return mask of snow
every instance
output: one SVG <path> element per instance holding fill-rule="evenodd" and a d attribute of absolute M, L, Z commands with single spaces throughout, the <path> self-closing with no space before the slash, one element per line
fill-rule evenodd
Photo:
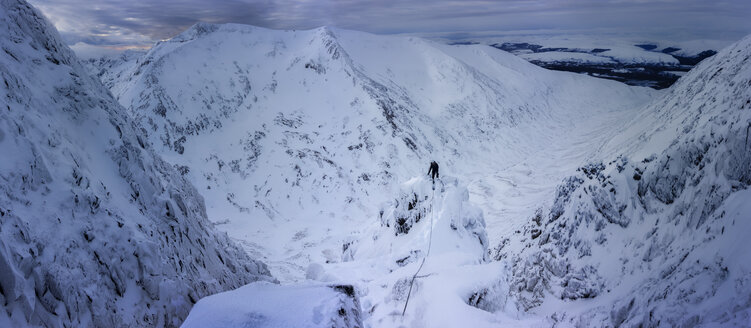
<path fill-rule="evenodd" d="M 719 51 L 733 44 L 737 40 L 723 40 L 701 39 L 697 39 L 693 40 L 684 40 L 671 42 L 661 41 L 656 43 L 660 50 L 670 47 L 681 49 L 671 53 L 673 54 L 683 56 L 696 56 L 704 51 L 709 50 Z"/>
<path fill-rule="evenodd" d="M 206 295 L 235 288 L 257 280 L 274 281 L 264 263 L 253 260 L 225 235 L 216 231 L 207 219 L 203 199 L 191 184 L 143 142 L 145 136 L 100 82 L 89 76 L 70 49 L 63 44 L 56 30 L 33 8 L 24 1 L 0 0 L 0 74 L 4 87 L 0 88 L 0 223 L 0 327 L 46 326 L 61 327 L 179 326 L 194 302 Z"/>
<path fill-rule="evenodd" d="M 282 286 L 255 283 L 233 291 L 202 299 L 196 306 L 183 327 L 200 327 L 210 325 L 237 327 L 248 325 L 269 326 L 317 326 L 321 324 L 321 313 L 333 313 L 342 299 L 320 284 L 336 285 L 345 282 L 353 285 L 367 326 L 388 327 L 453 327 L 466 325 L 484 327 L 523 322 L 541 324 L 540 318 L 527 317 L 505 302 L 508 286 L 501 278 L 505 273 L 505 267 L 501 262 L 490 263 L 486 262 L 487 244 L 481 211 L 469 203 L 467 189 L 454 178 L 446 177 L 436 181 L 434 192 L 429 178 L 412 178 L 401 186 L 397 199 L 385 205 L 382 220 L 373 224 L 363 238 L 349 246 L 349 253 L 345 252 L 346 261 L 328 265 L 312 264 L 308 270 L 308 282 Z M 407 232 L 397 229 L 399 218 L 421 216 L 419 221 L 405 220 L 410 226 Z M 410 281 L 418 268 L 422 269 L 416 279 L 410 293 Z M 329 314 L 329 318 L 339 317 Z"/>
<path fill-rule="evenodd" d="M 392 262 L 413 256 L 415 251 L 427 254 L 426 245 L 433 245 L 429 242 L 433 237 L 440 242 L 429 248 L 433 258 L 441 258 L 444 254 L 459 264 L 476 263 L 485 259 L 488 243 L 485 228 L 485 222 L 480 209 L 469 204 L 469 191 L 454 178 L 448 177 L 438 180 L 434 191 L 432 182 L 427 178 L 412 178 L 403 184 L 395 202 L 388 203 L 381 216 L 381 222 L 375 226 L 375 231 L 365 232 L 363 241 L 354 243 L 352 254 L 353 260 L 379 258 L 384 255 L 390 257 L 383 262 Z M 393 233 L 385 232 L 393 229 Z M 454 254 L 458 251 L 463 255 Z"/>
<path fill-rule="evenodd" d="M 102 75 L 116 97 L 150 133 L 150 142 L 171 163 L 190 168 L 186 175 L 205 196 L 209 217 L 253 254 L 264 257 L 276 277 L 283 281 L 300 281 L 309 263 L 335 261 L 343 243 L 362 232 L 360 227 L 372 221 L 380 203 L 391 199 L 399 184 L 426 171 L 425 163 L 436 158 L 446 172 L 469 184 L 470 196 L 488 214 L 502 219 L 487 223 L 490 239 L 516 229 L 529 210 L 517 202 L 537 203 L 538 197 L 552 196 L 551 188 L 595 150 L 589 142 L 593 136 L 608 132 L 609 122 L 622 122 L 656 93 L 652 90 L 542 69 L 514 56 L 486 46 L 448 46 L 415 38 L 390 37 L 326 28 L 307 31 L 277 31 L 239 25 L 199 25 L 194 27 L 176 39 L 159 43 L 144 56 L 112 69 L 120 75 Z M 538 154 L 550 154 L 540 162 Z M 510 182 L 526 189 L 510 188 Z M 557 152 L 564 160 L 553 160 Z"/>
<path fill-rule="evenodd" d="M 484 288 L 492 288 L 495 295 L 503 295 L 505 286 L 499 279 L 504 268 L 497 264 L 487 265 L 487 240 L 484 221 L 481 210 L 470 203 L 468 189 L 453 177 L 443 177 L 433 184 L 428 178 L 413 178 L 403 184 L 395 201 L 388 203 L 383 210 L 382 220 L 372 226 L 362 238 L 351 245 L 351 258 L 342 263 L 324 266 L 324 274 L 314 278 L 342 282 L 357 277 L 356 290 L 363 291 L 360 296 L 364 309 L 369 309 L 368 322 L 372 325 L 383 327 L 406 325 L 418 327 L 449 327 L 465 324 L 485 326 L 489 323 L 485 320 L 497 321 L 494 316 L 468 304 L 469 296 Z M 409 288 L 412 276 L 416 276 L 411 294 Z M 452 313 L 451 317 L 444 317 L 443 313 Z"/>
<path fill-rule="evenodd" d="M 539 53 L 528 53 L 522 54 L 519 56 L 529 61 L 538 61 L 550 63 L 551 62 L 564 62 L 585 63 L 608 64 L 612 64 L 616 63 L 613 59 L 608 57 L 586 53 L 566 52 L 543 52 Z"/>
<path fill-rule="evenodd" d="M 670 325 L 725 326 L 746 326 L 749 322 L 746 280 L 751 274 L 746 266 L 750 252 L 737 252 L 738 234 L 747 235 L 748 209 L 738 203 L 740 198 L 748 197 L 749 174 L 748 149 L 745 134 L 751 120 L 747 111 L 751 71 L 748 62 L 751 38 L 747 37 L 692 70 L 664 95 L 645 107 L 625 129 L 603 147 L 603 162 L 583 166 L 578 173 L 561 183 L 553 204 L 543 204 L 536 219 L 523 229 L 523 237 L 512 238 L 509 244 L 523 243 L 526 248 L 516 255 L 497 249 L 498 258 L 511 258 L 514 263 L 515 284 L 526 290 L 519 295 L 521 302 L 572 324 L 599 325 L 652 325 L 661 322 Z M 576 309 L 548 300 L 547 293 L 564 298 L 589 298 L 596 293 L 594 306 Z M 528 271 L 538 263 L 545 263 L 544 270 Z M 708 308 L 725 310 L 714 313 Z"/>
<path fill-rule="evenodd" d="M 449 46 L 416 38 L 380 36 L 328 28 L 305 31 L 277 31 L 239 25 L 199 24 L 174 39 L 159 43 L 141 58 L 111 62 L 101 77 L 132 116 L 150 131 L 150 143 L 173 164 L 188 168 L 186 175 L 206 198 L 209 217 L 254 256 L 268 262 L 273 275 L 289 286 L 312 280 L 353 285 L 359 294 L 368 326 L 432 326 L 432 315 L 451 310 L 458 320 L 476 320 L 480 326 L 513 321 L 545 323 L 544 317 L 517 311 L 517 299 L 503 304 L 480 302 L 490 313 L 469 305 L 472 295 L 493 295 L 494 299 L 511 299 L 509 263 L 487 263 L 487 248 L 520 231 L 541 203 L 554 197 L 556 184 L 599 152 L 610 137 L 637 112 L 638 108 L 660 92 L 537 67 L 515 56 L 484 46 Z M 452 204 L 445 213 L 470 212 L 435 222 L 441 227 L 456 225 L 463 233 L 448 229 L 435 230 L 436 242 L 422 269 L 431 276 L 417 278 L 411 308 L 403 320 L 392 315 L 403 310 L 408 281 L 425 258 L 428 233 L 423 219 L 407 237 L 381 231 L 382 220 L 392 214 L 384 205 L 406 193 L 400 184 L 424 174 L 431 159 L 439 161 L 446 184 L 457 188 L 440 195 Z M 508 253 L 521 252 L 522 242 L 507 247 Z"/>
<path fill-rule="evenodd" d="M 132 52 L 87 63 L 91 78 L 49 25 L 24 2 L 1 0 L 3 5 L 0 71 L 7 87 L 0 92 L 0 150 L 13 156 L 0 162 L 0 270 L 0 326 L 178 326 L 222 326 L 496 327 L 501 326 L 748 326 L 751 314 L 749 253 L 742 242 L 749 231 L 751 168 L 748 146 L 751 37 L 744 39 L 697 66 L 665 92 L 536 67 L 521 58 L 485 45 L 452 46 L 412 37 L 380 36 L 326 27 L 304 31 L 279 31 L 234 24 L 198 24 L 144 53 Z M 629 43 L 589 41 L 615 60 L 673 63 L 661 54 L 646 54 Z M 433 182 L 424 175 L 431 159 L 441 164 L 441 178 Z"/>
<path fill-rule="evenodd" d="M 182 326 L 183 328 L 224 327 L 362 327 L 357 299 L 347 294 L 347 286 L 331 286 L 311 284 L 299 286 L 280 286 L 266 282 L 256 282 L 231 291 L 214 295 L 201 299 L 195 306 Z"/>
<path fill-rule="evenodd" d="M 374 327 L 519 326 L 553 326 L 654 325 L 660 322 L 672 325 L 745 326 L 749 321 L 747 290 L 749 252 L 738 247 L 738 237 L 749 232 L 744 222 L 730 236 L 726 228 L 744 220 L 750 211 L 740 200 L 748 196 L 746 149 L 739 138 L 747 124 L 732 125 L 728 122 L 746 122 L 748 91 L 748 39 L 701 64 L 667 92 L 644 94 L 657 98 L 647 106 L 631 103 L 630 111 L 612 102 L 603 113 L 603 94 L 586 94 L 594 102 L 575 108 L 564 105 L 582 100 L 575 95 L 561 96 L 553 81 L 575 77 L 536 70 L 515 59 L 479 46 L 439 46 L 415 38 L 367 40 L 368 35 L 339 30 L 331 32 L 342 47 L 335 50 L 359 70 L 348 76 L 366 76 L 397 93 L 388 97 L 412 111 L 412 119 L 394 115 L 395 133 L 430 136 L 421 125 L 445 117 L 442 107 L 454 115 L 456 106 L 485 109 L 476 98 L 461 95 L 477 92 L 466 81 L 488 81 L 508 104 L 518 101 L 513 92 L 521 93 L 533 113 L 506 111 L 495 124 L 504 131 L 493 140 L 506 146 L 494 149 L 492 143 L 472 144 L 484 134 L 452 126 L 444 140 L 462 140 L 463 147 L 452 150 L 455 156 L 472 163 L 472 167 L 449 161 L 450 172 L 434 197 L 427 180 L 397 172 L 390 177 L 407 182 L 388 191 L 396 200 L 360 214 L 369 219 L 361 229 L 340 235 L 341 250 L 324 251 L 324 259 L 295 262 L 305 268 L 307 281 L 353 284 L 361 301 L 365 325 Z M 549 90 L 544 99 L 556 101 L 564 117 L 523 95 L 529 90 Z M 587 78 L 576 79 L 567 91 L 593 90 Z M 439 157 L 440 150 L 417 142 L 417 156 L 422 148 L 433 151 L 422 160 Z M 410 159 L 388 157 L 389 167 L 410 165 Z M 490 241 L 493 263 L 485 256 L 482 228 Z M 441 70 L 417 70 L 420 62 L 432 63 Z M 407 49 L 377 55 L 378 50 L 401 46 Z M 494 154 L 492 163 L 483 162 L 482 150 Z M 368 203 L 372 202 L 375 192 L 368 188 Z M 624 93 L 642 89 L 622 87 Z M 508 136 L 527 135 L 526 141 Z M 406 315 L 401 315 L 409 293 Z M 332 66 L 319 66 L 329 74 Z M 586 119 L 573 119 L 586 112 Z M 417 273 L 411 293 L 410 282 Z M 505 119 L 519 113 L 514 121 Z M 442 83 L 455 84 L 452 90 Z"/>
<path fill-rule="evenodd" d="M 645 42 L 644 40 L 627 37 L 620 37 L 588 35 L 527 35 L 523 36 L 510 36 L 497 38 L 483 39 L 475 40 L 487 44 L 501 44 L 507 42 L 516 43 L 525 42 L 540 45 L 546 48 L 564 48 L 588 52 L 595 49 L 608 49 L 607 51 L 592 53 L 592 56 L 608 58 L 614 61 L 622 63 L 661 64 L 678 64 L 678 60 L 668 54 L 659 52 L 647 51 L 635 45 L 640 44 L 654 44 L 659 47 L 662 43 L 650 40 Z M 668 43 L 663 48 L 668 47 L 674 43 Z M 701 45 L 701 42 L 695 45 Z"/>
<path fill-rule="evenodd" d="M 545 48 L 565 48 L 569 50 L 575 50 L 588 52 L 594 49 L 611 49 L 604 54 L 619 62 L 663 64 L 677 63 L 670 54 L 693 57 L 704 51 L 710 50 L 719 51 L 738 40 L 680 39 L 664 40 L 660 38 L 647 38 L 625 34 L 606 34 L 600 35 L 595 33 L 586 34 L 511 34 L 503 36 L 481 37 L 465 39 L 459 41 L 487 44 L 518 43 L 527 43 L 539 45 Z M 655 49 L 648 51 L 635 45 L 653 45 Z M 661 52 L 668 48 L 675 48 L 680 49 L 668 54 Z M 457 42 L 457 40 L 442 40 L 442 42 Z M 594 55 L 600 56 L 601 52 Z"/>

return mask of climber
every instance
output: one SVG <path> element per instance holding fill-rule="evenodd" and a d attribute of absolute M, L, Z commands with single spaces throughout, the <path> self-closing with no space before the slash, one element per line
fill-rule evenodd
<path fill-rule="evenodd" d="M 439 167 L 437 163 L 438 162 L 432 161 L 429 168 L 428 175 L 430 175 L 433 181 L 434 182 L 435 182 L 435 178 L 439 177 Z"/>

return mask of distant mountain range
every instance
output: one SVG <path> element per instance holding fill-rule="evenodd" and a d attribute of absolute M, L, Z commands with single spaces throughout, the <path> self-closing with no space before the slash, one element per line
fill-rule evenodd
<path fill-rule="evenodd" d="M 619 81 L 630 85 L 645 86 L 660 89 L 668 88 L 680 77 L 701 61 L 717 53 L 717 49 L 706 47 L 717 47 L 715 42 L 686 44 L 683 48 L 674 44 L 663 42 L 636 42 L 630 43 L 624 40 L 613 40 L 603 41 L 597 38 L 589 39 L 585 37 L 569 38 L 540 38 L 530 37 L 531 41 L 521 41 L 524 37 L 517 37 L 512 41 L 496 40 L 492 39 L 488 40 L 454 41 L 449 44 L 485 44 L 517 55 L 539 66 L 554 70 L 566 71 L 585 74 L 596 77 Z"/>

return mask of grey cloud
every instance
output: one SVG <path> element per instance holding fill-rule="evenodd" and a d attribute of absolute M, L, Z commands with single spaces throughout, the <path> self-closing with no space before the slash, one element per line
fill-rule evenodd
<path fill-rule="evenodd" d="M 237 22 L 256 25 L 269 25 L 265 20 L 272 3 L 257 2 L 227 1 L 218 2 L 208 1 L 151 1 L 139 0 L 125 1 L 121 0 L 109 1 L 65 0 L 37 0 L 31 2 L 41 9 L 58 27 L 68 42 L 84 42 L 98 44 L 116 43 L 120 41 L 129 41 L 140 36 L 153 40 L 165 39 L 174 36 L 199 21 L 220 23 L 229 22 Z"/>
<path fill-rule="evenodd" d="M 473 31 L 534 30 L 620 30 L 627 32 L 680 35 L 707 38 L 739 38 L 751 31 L 751 0 L 724 0 L 716 1 L 694 0 L 577 0 L 562 1 L 544 0 L 465 1 L 443 0 L 270 0 L 266 1 L 238 0 L 213 1 L 181 0 L 154 1 L 150 0 L 118 0 L 102 1 L 80 0 L 32 0 L 58 27 L 68 43 L 82 42 L 97 45 L 143 44 L 174 36 L 198 21 L 218 23 L 233 22 L 280 29 L 304 29 L 326 25 L 377 33 L 430 33 L 443 32 L 455 35 L 471 35 Z"/>

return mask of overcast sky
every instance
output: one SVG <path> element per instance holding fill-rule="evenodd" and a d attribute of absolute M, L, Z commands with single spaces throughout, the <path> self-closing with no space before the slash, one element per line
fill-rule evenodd
<path fill-rule="evenodd" d="M 132 47 L 148 47 L 155 41 L 172 37 L 199 21 L 217 23 L 240 23 L 278 29 L 306 29 L 326 25 L 381 34 L 407 33 L 422 35 L 442 35 L 458 37 L 486 34 L 490 31 L 517 31 L 555 33 L 623 33 L 663 39 L 713 39 L 736 40 L 751 33 L 751 0 L 506 0 L 500 1 L 400 0 L 114 0 L 29 0 L 53 22 L 70 45 L 77 44 L 76 50 L 109 49 L 117 50 Z"/>

